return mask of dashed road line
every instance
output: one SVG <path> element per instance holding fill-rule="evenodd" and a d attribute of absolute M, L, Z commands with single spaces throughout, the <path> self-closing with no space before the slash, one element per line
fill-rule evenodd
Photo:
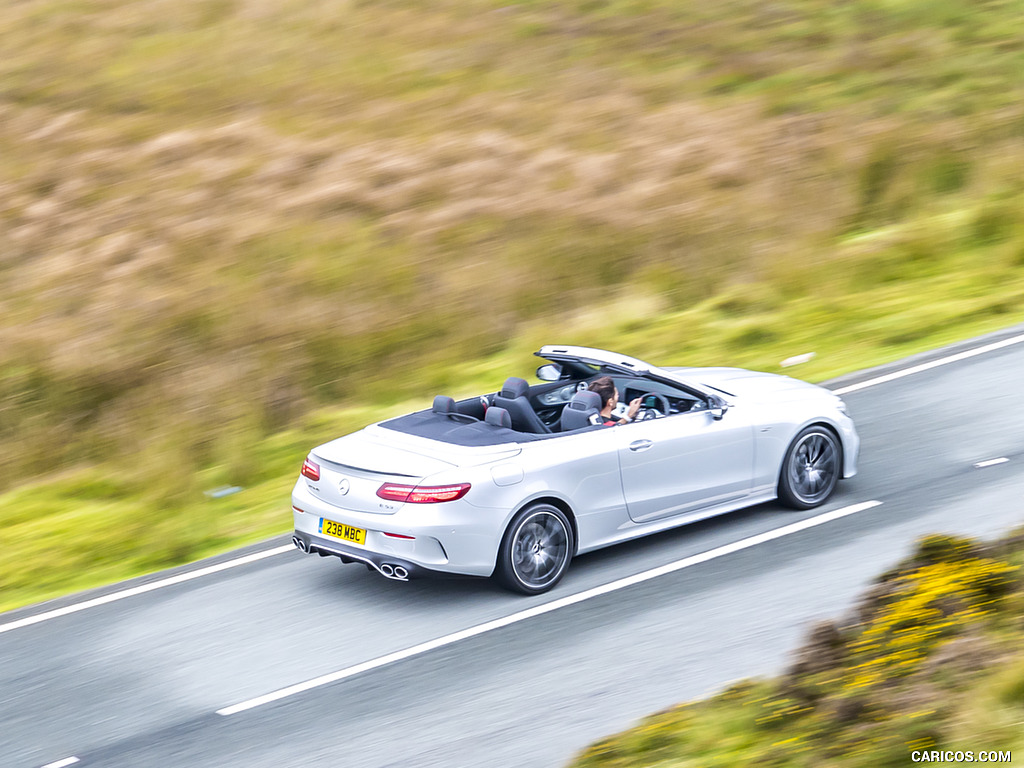
<path fill-rule="evenodd" d="M 1001 464 L 1009 462 L 1009 458 L 1004 457 L 996 458 L 975 463 L 974 466 L 976 468 L 983 468 L 987 467 Z"/>
<path fill-rule="evenodd" d="M 50 763 L 41 768 L 66 768 L 79 762 L 79 757 L 72 756 L 67 758 Z"/>

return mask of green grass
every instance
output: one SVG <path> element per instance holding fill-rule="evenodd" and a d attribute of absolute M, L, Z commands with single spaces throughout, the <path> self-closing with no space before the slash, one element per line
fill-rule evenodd
<path fill-rule="evenodd" d="M 39 483 L 26 484 L 1 496 L 0 548 L 6 553 L 0 564 L 0 611 L 189 562 L 282 533 L 288 528 L 290 491 L 311 440 L 321 442 L 367 422 L 372 416 L 368 408 L 354 408 L 341 412 L 325 411 L 305 419 L 302 432 L 287 431 L 238 448 L 238 463 L 213 466 L 193 475 L 162 464 L 170 449 L 139 456 L 122 466 L 101 466 L 69 471 Z M 244 483 L 242 491 L 215 499 L 205 492 Z M 390 413 L 403 409 L 392 405 Z"/>
<path fill-rule="evenodd" d="M 287 482 L 310 444 L 436 394 L 495 390 L 510 372 L 524 373 L 535 347 L 554 340 L 611 347 L 657 362 L 742 365 L 771 370 L 792 354 L 817 353 L 797 374 L 814 381 L 1024 320 L 1024 48 L 1024 18 L 1015 2 L 885 0 L 698 3 L 694 0 L 563 0 L 556 2 L 373 0 L 314 2 L 44 0 L 7 7 L 0 43 L 0 523 L 11 555 L 0 564 L 0 605 L 9 607 L 206 554 L 287 526 Z M 236 503 L 280 506 L 279 525 L 254 510 L 251 524 L 208 521 Z M 77 484 L 110 477 L 120 491 L 77 505 Z M 248 489 L 222 504 L 202 495 L 217 483 Z M 126 525 L 130 519 L 160 520 L 159 527 Z"/>

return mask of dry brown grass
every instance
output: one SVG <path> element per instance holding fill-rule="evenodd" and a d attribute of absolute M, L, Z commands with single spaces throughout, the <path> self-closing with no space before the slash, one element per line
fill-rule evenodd
<path fill-rule="evenodd" d="M 500 349 L 524 323 L 602 303 L 628 284 L 674 310 L 738 285 L 757 285 L 761 309 L 895 280 L 939 262 L 963 245 L 966 224 L 929 238 L 902 225 L 994 202 L 987 220 L 997 243 L 1020 243 L 1013 206 L 1019 199 L 1024 101 L 991 102 L 989 111 L 972 110 L 958 90 L 905 113 L 891 108 L 896 72 L 927 81 L 923 66 L 960 53 L 927 25 L 896 18 L 892 31 L 869 41 L 853 33 L 867 22 L 829 16 L 812 4 L 796 3 L 789 13 L 737 2 L 731 12 L 663 3 L 529 4 L 381 2 L 83 2 L 71 7 L 41 0 L 12 6 L 0 45 L 10 52 L 0 67 L 0 432 L 5 485 L 35 474 L 42 464 L 89 462 L 172 445 L 193 468 L 222 455 L 222 433 L 267 434 L 321 402 L 405 392 L 444 378 L 443 363 Z M 1001 48 L 960 58 L 986 74 L 1006 69 Z M 892 235 L 847 243 L 850 232 L 897 225 Z M 430 359 L 439 364 L 407 382 L 396 373 Z M 995 47 L 1001 40 L 984 29 L 970 32 Z M 756 318 L 735 339 L 759 337 Z"/>

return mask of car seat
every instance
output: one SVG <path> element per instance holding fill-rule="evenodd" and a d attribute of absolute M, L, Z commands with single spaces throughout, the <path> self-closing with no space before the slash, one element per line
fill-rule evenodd
<path fill-rule="evenodd" d="M 484 422 L 490 425 L 499 427 L 512 428 L 512 421 L 510 415 L 506 409 L 492 405 L 486 412 Z"/>
<path fill-rule="evenodd" d="M 506 409 L 511 417 L 512 429 L 517 431 L 538 434 L 545 434 L 550 433 L 549 429 L 541 420 L 530 404 L 527 395 L 530 386 L 524 379 L 516 377 L 510 377 L 506 381 L 501 391 L 493 397 L 491 407 L 498 407 Z"/>
<path fill-rule="evenodd" d="M 600 395 L 596 392 L 585 390 L 576 393 L 571 400 L 563 409 L 560 419 L 560 431 L 565 432 L 583 428 L 599 422 L 600 409 L 602 404 Z"/>
<path fill-rule="evenodd" d="M 479 421 L 476 417 L 459 412 L 456 408 L 456 402 L 451 396 L 436 395 L 433 401 L 432 410 L 433 413 L 445 416 L 452 420 L 462 423 L 469 423 Z"/>

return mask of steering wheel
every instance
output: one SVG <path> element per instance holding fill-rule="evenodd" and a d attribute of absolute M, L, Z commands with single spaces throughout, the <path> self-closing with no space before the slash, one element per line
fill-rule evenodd
<path fill-rule="evenodd" d="M 641 401 L 644 402 L 649 398 L 655 398 L 658 403 L 659 409 L 643 406 L 639 409 L 634 420 L 639 421 L 647 420 L 661 417 L 670 414 L 670 404 L 667 398 L 662 394 L 655 392 L 649 392 L 641 395 Z"/>

